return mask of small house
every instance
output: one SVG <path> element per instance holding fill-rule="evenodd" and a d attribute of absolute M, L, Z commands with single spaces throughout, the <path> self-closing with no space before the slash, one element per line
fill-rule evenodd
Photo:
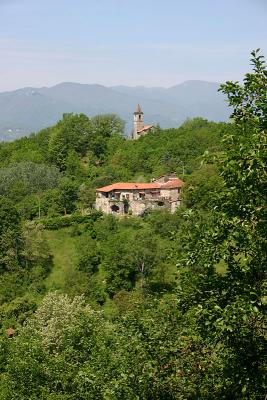
<path fill-rule="evenodd" d="M 96 189 L 96 209 L 102 211 L 107 214 L 114 214 L 123 215 L 127 214 L 138 215 L 142 215 L 147 210 L 166 209 L 173 213 L 180 206 L 181 202 L 180 196 L 183 183 L 184 182 L 173 174 L 163 176 L 148 183 L 135 183 L 131 182 L 127 183 L 123 182 L 116 183 Z"/>

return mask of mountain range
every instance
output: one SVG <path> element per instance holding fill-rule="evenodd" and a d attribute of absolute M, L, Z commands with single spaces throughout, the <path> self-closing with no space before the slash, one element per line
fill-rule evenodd
<path fill-rule="evenodd" d="M 63 113 L 84 113 L 90 116 L 105 113 L 116 113 L 126 121 L 126 134 L 130 134 L 132 126 L 132 115 L 139 102 L 144 112 L 145 123 L 159 124 L 162 128 L 177 127 L 183 123 L 187 118 L 202 117 L 209 120 L 218 121 L 226 121 L 229 117 L 229 109 L 222 93 L 218 92 L 219 83 L 200 81 L 187 81 L 169 88 L 136 86 L 137 87 L 121 86 L 106 87 L 96 84 L 84 84 L 67 82 L 58 84 L 52 87 L 35 88 L 31 87 L 24 88 L 13 91 L 0 93 L 0 140 L 12 140 L 19 137 L 28 135 L 41 129 L 52 125 L 60 119 Z"/>

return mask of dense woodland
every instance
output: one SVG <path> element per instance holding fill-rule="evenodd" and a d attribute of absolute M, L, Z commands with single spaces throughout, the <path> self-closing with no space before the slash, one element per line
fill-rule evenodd
<path fill-rule="evenodd" d="M 66 114 L 56 125 L 13 142 L 0 145 L 0 398 L 26 400 L 149 399 L 251 399 L 264 399 L 266 394 L 266 229 L 265 210 L 267 110 L 266 106 L 267 72 L 263 58 L 257 51 L 252 53 L 253 71 L 245 76 L 243 84 L 228 82 L 220 87 L 232 109 L 231 123 L 213 123 L 200 118 L 186 121 L 180 128 L 163 130 L 159 127 L 152 133 L 133 141 L 123 137 L 124 123 L 115 115 L 101 115 L 89 118 L 83 114 Z M 185 181 L 182 205 L 174 215 L 163 211 L 146 211 L 142 217 L 127 216 L 120 218 L 104 215 L 94 210 L 95 188 L 118 181 L 144 182 L 173 171 Z M 8 337 L 8 327 L 14 330 L 13 337 Z"/>

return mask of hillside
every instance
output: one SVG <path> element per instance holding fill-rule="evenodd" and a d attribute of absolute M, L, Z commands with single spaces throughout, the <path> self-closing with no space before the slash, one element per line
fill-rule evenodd
<path fill-rule="evenodd" d="M 67 114 L 54 125 L 28 137 L 0 144 L 0 399 L 42 400 L 159 399 L 262 400 L 266 393 L 266 223 L 265 215 L 266 167 L 264 148 L 266 144 L 266 99 L 267 75 L 263 60 L 252 52 L 255 73 L 247 74 L 243 86 L 229 82 L 221 87 L 234 107 L 233 123 L 212 122 L 199 118 L 188 120 L 178 128 L 164 129 L 158 128 L 137 140 L 127 140 L 123 135 L 124 122 L 116 115 L 98 115 L 90 118 L 83 114 Z M 139 217 L 106 215 L 94 209 L 95 188 L 116 181 L 143 182 L 174 171 L 185 183 L 182 188 L 182 203 L 173 214 L 163 210 L 145 209 Z"/>
<path fill-rule="evenodd" d="M 225 160 L 232 169 L 233 159 L 226 160 L 227 145 L 221 140 L 234 137 L 235 129 L 231 124 L 209 122 L 199 118 L 187 121 L 180 128 L 155 131 L 133 142 L 122 137 L 122 122 L 119 118 L 104 115 L 91 118 L 69 114 L 53 126 L 27 138 L 0 144 L 0 318 L 0 348 L 1 364 L 0 397 L 6 400 L 14 394 L 21 399 L 64 399 L 158 399 L 223 398 L 220 394 L 244 393 L 244 380 L 249 396 L 234 396 L 240 399 L 261 399 L 264 376 L 263 367 L 265 357 L 261 306 L 263 253 L 260 225 L 249 249 L 245 235 L 251 240 L 250 230 L 231 217 L 238 209 L 235 198 L 229 202 L 232 195 L 219 171 L 224 171 Z M 162 211 L 144 213 L 142 217 L 116 218 L 93 211 L 95 187 L 118 180 L 146 181 L 155 176 L 174 171 L 187 182 L 183 190 L 183 206 L 173 214 Z M 252 186 L 241 187 L 243 207 L 252 206 L 247 199 L 255 200 L 257 180 L 253 185 L 253 197 L 247 196 Z M 257 249 L 258 274 L 254 275 L 253 250 Z M 231 188 L 240 183 L 230 174 L 228 180 Z M 261 193 L 256 198 L 255 208 L 257 213 L 263 197 Z M 251 370 L 249 366 L 256 353 L 258 367 Z M 245 174 L 245 170 L 237 157 L 238 174 Z M 243 273 L 244 267 L 253 269 L 246 279 Z M 222 210 L 215 208 L 225 198 Z M 245 369 L 239 370 L 242 361 Z"/>
<path fill-rule="evenodd" d="M 126 121 L 126 133 L 129 134 L 132 128 L 132 115 L 137 103 L 141 103 L 145 114 L 146 121 L 159 125 L 163 128 L 179 127 L 187 118 L 200 117 L 215 121 L 226 121 L 228 117 L 228 111 L 222 94 L 217 92 L 219 84 L 201 81 L 188 81 L 181 84 L 168 88 L 129 87 L 125 86 L 106 87 L 95 84 L 62 83 L 49 88 L 25 88 L 10 92 L 0 93 L 0 139 L 9 140 L 38 131 L 55 123 L 65 113 L 71 112 L 78 113 L 84 113 L 89 116 L 105 113 L 115 113 Z"/>

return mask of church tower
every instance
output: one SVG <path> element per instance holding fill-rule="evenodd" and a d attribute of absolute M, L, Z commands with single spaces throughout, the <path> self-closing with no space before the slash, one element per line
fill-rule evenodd
<path fill-rule="evenodd" d="M 143 113 L 139 104 L 138 103 L 136 111 L 134 113 L 134 124 L 132 138 L 134 139 L 138 139 L 139 137 L 138 131 L 139 132 L 141 132 L 144 128 L 144 124 Z"/>

